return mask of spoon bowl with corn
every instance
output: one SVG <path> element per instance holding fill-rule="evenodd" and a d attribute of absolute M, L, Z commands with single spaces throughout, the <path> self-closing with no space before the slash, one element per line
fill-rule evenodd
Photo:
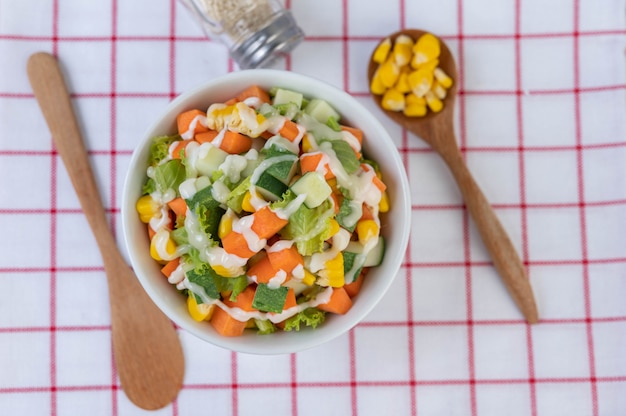
<path fill-rule="evenodd" d="M 457 90 L 458 75 L 454 58 L 446 44 L 433 34 L 415 29 L 407 29 L 390 35 L 379 43 L 372 54 L 368 67 L 368 77 L 373 98 L 386 115 L 404 128 L 414 133 L 430 145 L 442 158 L 450 170 L 459 187 L 468 211 L 475 223 L 483 241 L 504 284 L 528 323 L 537 323 L 539 318 L 533 292 L 523 264 L 515 248 L 488 201 L 469 171 L 457 144 L 454 129 L 454 106 Z"/>

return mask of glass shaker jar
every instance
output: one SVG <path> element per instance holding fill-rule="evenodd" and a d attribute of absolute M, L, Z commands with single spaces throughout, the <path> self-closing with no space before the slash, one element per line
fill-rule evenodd
<path fill-rule="evenodd" d="M 231 56 L 241 69 L 248 69 L 266 66 L 280 55 L 289 52 L 299 44 L 304 37 L 304 33 L 298 26 L 290 11 L 284 8 L 278 0 L 180 0 L 191 12 L 201 25 L 207 36 L 219 40 L 227 46 Z"/>

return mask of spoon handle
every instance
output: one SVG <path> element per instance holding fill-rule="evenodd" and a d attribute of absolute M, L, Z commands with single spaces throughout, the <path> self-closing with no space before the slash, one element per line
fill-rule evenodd
<path fill-rule="evenodd" d="M 128 398 L 139 407 L 152 410 L 164 407 L 174 399 L 182 386 L 184 371 L 184 358 L 178 335 L 172 323 L 152 302 L 123 258 L 108 225 L 104 209 L 64 79 L 55 56 L 41 52 L 31 56 L 28 61 L 27 72 L 34 93 L 68 173 L 101 252 L 108 284 L 111 315 L 111 334 L 114 359 L 122 387 Z"/>
<path fill-rule="evenodd" d="M 58 151 L 65 165 L 84 212 L 98 242 L 99 246 L 115 245 L 108 227 L 104 210 L 90 165 L 88 157 L 72 107 L 69 95 L 66 89 L 64 79 L 55 59 L 52 55 L 41 52 L 33 55 L 28 62 L 28 74 L 34 93 L 51 133 Z"/>
<path fill-rule="evenodd" d="M 528 322 L 532 324 L 538 322 L 538 313 L 531 285 L 518 253 L 485 196 L 469 171 L 456 144 L 456 139 L 444 141 L 448 143 L 454 143 L 453 147 L 449 146 L 439 151 L 449 167 L 459 187 L 468 210 L 475 223 L 484 243 L 492 258 L 494 264 L 510 294 Z"/>

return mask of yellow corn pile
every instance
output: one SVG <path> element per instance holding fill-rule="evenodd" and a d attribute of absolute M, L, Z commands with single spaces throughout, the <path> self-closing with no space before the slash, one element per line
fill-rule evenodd
<path fill-rule="evenodd" d="M 373 60 L 379 65 L 373 76 L 370 87 L 371 92 L 376 95 L 381 95 L 381 105 L 386 110 L 402 112 L 409 117 L 425 116 L 429 109 L 435 113 L 442 110 L 447 91 L 452 85 L 453 81 L 439 66 L 439 57 L 441 52 L 439 40 L 433 35 L 426 32 L 415 41 L 410 37 L 404 34 L 397 36 L 394 42 L 389 38 L 384 39 L 374 51 Z"/>

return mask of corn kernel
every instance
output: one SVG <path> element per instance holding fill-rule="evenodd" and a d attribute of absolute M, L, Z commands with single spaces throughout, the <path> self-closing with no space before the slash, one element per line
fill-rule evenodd
<path fill-rule="evenodd" d="M 255 209 L 251 202 L 251 197 L 252 199 L 251 192 L 247 191 L 244 195 L 242 202 L 242 209 L 247 212 L 255 212 Z"/>
<path fill-rule="evenodd" d="M 149 195 L 144 195 L 138 199 L 136 205 L 136 209 L 139 215 L 140 219 L 143 223 L 149 223 L 151 218 L 155 216 L 160 211 L 160 207 L 158 203 Z"/>
<path fill-rule="evenodd" d="M 263 123 L 266 119 L 261 113 L 257 113 L 256 118 L 258 124 L 259 124 Z"/>
<path fill-rule="evenodd" d="M 434 80 L 432 85 L 431 90 L 435 95 L 435 96 L 441 100 L 442 100 L 446 97 L 447 93 L 446 89 L 436 80 Z"/>
<path fill-rule="evenodd" d="M 221 239 L 225 237 L 227 235 L 232 231 L 232 227 L 233 219 L 231 215 L 223 215 L 220 220 L 220 222 L 218 226 L 218 237 Z"/>
<path fill-rule="evenodd" d="M 394 59 L 388 59 L 384 63 L 380 65 L 379 70 L 378 70 L 381 83 L 387 88 L 390 88 L 394 86 L 398 78 L 400 73 L 400 69 L 396 64 Z"/>
<path fill-rule="evenodd" d="M 409 84 L 413 93 L 419 97 L 423 97 L 430 90 L 433 80 L 433 72 L 426 69 L 420 69 L 409 73 L 408 78 Z"/>
<path fill-rule="evenodd" d="M 392 45 L 390 38 L 386 38 L 378 45 L 374 52 L 372 57 L 373 61 L 380 64 L 386 61 L 387 58 L 391 49 Z"/>
<path fill-rule="evenodd" d="M 305 153 L 309 152 L 313 150 L 310 137 L 309 138 L 309 134 L 305 134 L 301 142 L 302 148 L 302 152 Z"/>
<path fill-rule="evenodd" d="M 408 77 L 409 71 L 405 70 L 402 70 L 399 76 L 394 88 L 398 91 L 404 94 L 408 93 L 412 90 L 408 81 Z"/>
<path fill-rule="evenodd" d="M 431 91 L 429 91 L 426 95 L 426 99 L 428 107 L 434 112 L 436 113 L 442 110 L 443 106 L 443 104 L 441 100 Z"/>
<path fill-rule="evenodd" d="M 372 78 L 370 85 L 370 91 L 375 95 L 382 95 L 385 91 L 387 87 L 383 84 L 381 79 L 380 72 L 380 66 L 375 72 Z"/>
<path fill-rule="evenodd" d="M 406 65 L 410 62 L 413 55 L 412 52 L 412 48 L 414 44 L 413 40 L 409 36 L 405 35 L 399 35 L 396 39 L 394 44 L 393 51 L 395 61 L 398 66 L 401 67 Z"/>
<path fill-rule="evenodd" d="M 438 67 L 433 72 L 433 74 L 436 80 L 445 88 L 449 88 L 452 86 L 453 82 L 452 78 L 445 73 L 442 69 Z"/>
<path fill-rule="evenodd" d="M 408 117 L 421 117 L 427 114 L 427 108 L 426 104 L 421 105 L 419 104 L 406 105 L 403 111 L 404 115 Z"/>
<path fill-rule="evenodd" d="M 160 256 L 157 244 L 160 240 L 156 234 L 151 240 L 150 247 L 150 254 L 153 259 L 160 262 L 162 262 L 165 260 Z M 176 246 L 172 239 L 168 237 L 168 238 L 165 244 L 165 251 L 168 256 L 173 256 L 176 251 Z"/>
<path fill-rule="evenodd" d="M 386 110 L 395 111 L 402 111 L 405 105 L 404 94 L 403 94 L 395 89 L 390 89 L 385 92 L 382 98 L 381 103 L 382 107 Z"/>
<path fill-rule="evenodd" d="M 215 306 L 214 304 L 198 304 L 193 293 L 190 293 L 187 300 L 187 304 L 188 310 L 192 318 L 196 321 L 200 322 L 206 320 L 210 320 Z"/>
<path fill-rule="evenodd" d="M 440 53 L 440 45 L 438 39 L 433 35 L 429 33 L 424 33 L 416 42 L 413 48 L 413 51 L 415 55 L 415 64 L 420 65 L 431 60 L 439 57 Z"/>
<path fill-rule="evenodd" d="M 440 62 L 438 58 L 432 59 L 430 61 L 424 62 L 418 64 L 417 62 L 416 55 L 414 55 L 412 60 L 411 63 L 411 67 L 414 69 L 427 69 L 431 71 L 435 71 L 433 70 L 438 67 L 439 63 Z"/>
<path fill-rule="evenodd" d="M 330 186 L 333 191 L 337 191 L 338 190 L 337 183 L 337 179 L 333 177 L 327 180 L 327 184 Z"/>
<path fill-rule="evenodd" d="M 381 199 L 379 203 L 379 211 L 380 213 L 384 213 L 388 212 L 390 208 L 388 195 L 386 191 L 383 191 Z"/>
<path fill-rule="evenodd" d="M 334 258 L 330 260 L 325 263 L 325 267 L 319 273 L 320 277 L 322 278 L 322 282 L 331 287 L 340 287 L 345 284 L 344 273 L 344 264 L 343 255 L 341 251 Z"/>
<path fill-rule="evenodd" d="M 358 239 L 362 244 L 366 244 L 371 238 L 378 236 L 379 230 L 378 224 L 373 220 L 362 220 L 357 223 L 356 228 Z"/>
<path fill-rule="evenodd" d="M 256 328 L 256 324 L 255 319 L 249 319 L 246 323 L 245 329 L 252 329 Z"/>
<path fill-rule="evenodd" d="M 331 237 L 335 235 L 336 233 L 340 231 L 340 226 L 338 222 L 333 218 L 331 218 L 330 223 L 330 235 Z"/>
<path fill-rule="evenodd" d="M 315 283 L 316 279 L 316 276 L 312 273 L 306 269 L 304 269 L 304 276 L 302 280 L 303 283 L 309 286 L 311 286 Z"/>
<path fill-rule="evenodd" d="M 426 106 L 426 99 L 423 97 L 419 97 L 412 93 L 410 93 L 405 96 L 406 105 L 409 106 L 417 104 L 417 105 Z"/>

